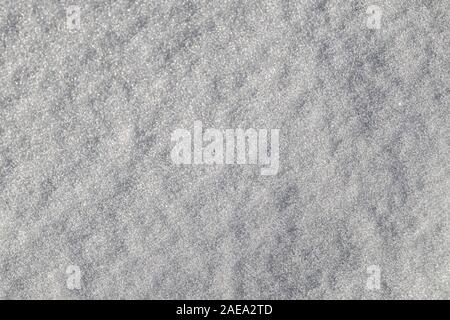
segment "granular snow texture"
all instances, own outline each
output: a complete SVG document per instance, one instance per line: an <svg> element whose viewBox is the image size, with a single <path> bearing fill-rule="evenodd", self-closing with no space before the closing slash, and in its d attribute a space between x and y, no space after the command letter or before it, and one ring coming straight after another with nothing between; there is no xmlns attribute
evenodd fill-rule
<svg viewBox="0 0 450 320"><path fill-rule="evenodd" d="M450 299L450 2L446 0L377 1L287 0L156 0L78 0L0 0L0 299ZM176 165L171 161L172 131L181 128L192 130L194 121L202 121L205 128L280 129L280 170L275 176L261 176L259 165ZM79 24L76 13L70 6L80 7ZM377 4L378 12L372 12L369 6ZM380 18L379 29L371 20Z"/></svg>

